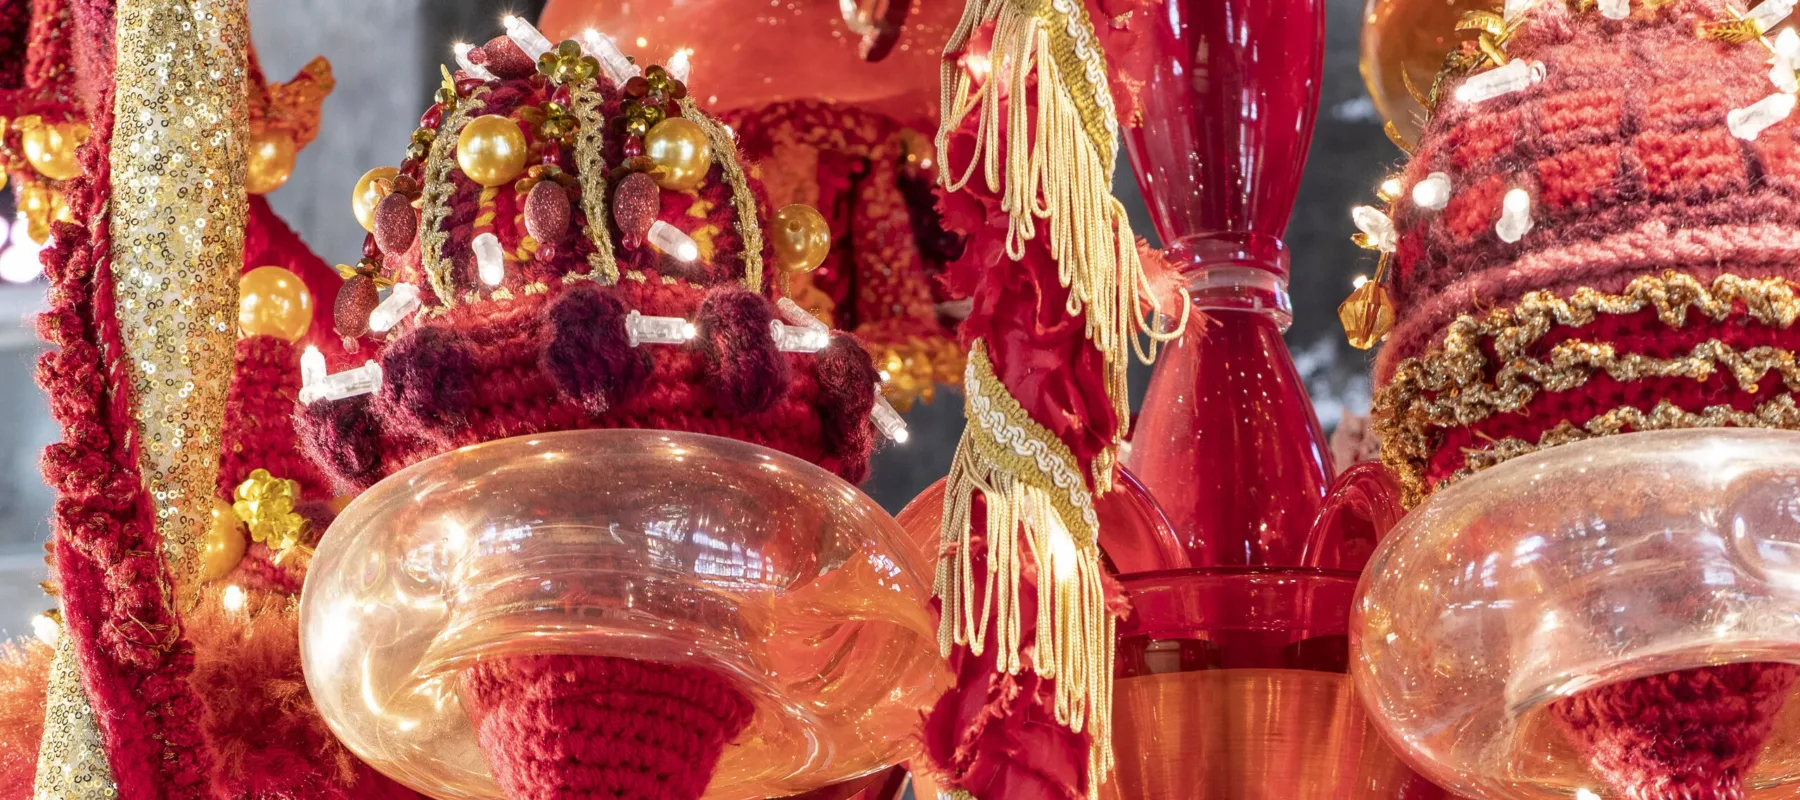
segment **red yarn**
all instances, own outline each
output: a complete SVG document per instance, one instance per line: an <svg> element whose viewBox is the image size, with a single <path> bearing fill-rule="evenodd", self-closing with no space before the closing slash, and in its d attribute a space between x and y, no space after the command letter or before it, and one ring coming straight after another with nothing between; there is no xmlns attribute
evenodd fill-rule
<svg viewBox="0 0 1800 800"><path fill-rule="evenodd" d="M510 800L696 800L704 794L723 748L747 726L755 708L730 679L710 669L592 656L540 655L485 661L465 670L462 676L463 701L497 781Z"/></svg>
<svg viewBox="0 0 1800 800"><path fill-rule="evenodd" d="M1742 800L1745 796L1745 780L1800 669L1792 664L1751 663L1723 665L1669 673L1598 687L1558 700L1550 706L1551 717L1599 773L1630 800Z"/></svg>
<svg viewBox="0 0 1800 800"><path fill-rule="evenodd" d="M335 332L334 309L338 292L345 280L310 248L273 210L263 195L249 195L244 246L244 271L263 266L280 266L297 275L312 294L313 308L312 323L298 344L301 349L308 345L316 346L327 358L328 363L343 368L361 363L361 359L353 359L343 351L342 340Z"/></svg>
<svg viewBox="0 0 1800 800"><path fill-rule="evenodd" d="M294 344L271 336L249 336L238 339L236 362L227 398L220 440L227 443L221 453L217 485L220 498L230 500L234 490L256 468L266 469L275 477L299 481L304 499L323 499L331 497L331 489L312 462L300 454L293 419L300 383L298 368L299 355Z"/></svg>

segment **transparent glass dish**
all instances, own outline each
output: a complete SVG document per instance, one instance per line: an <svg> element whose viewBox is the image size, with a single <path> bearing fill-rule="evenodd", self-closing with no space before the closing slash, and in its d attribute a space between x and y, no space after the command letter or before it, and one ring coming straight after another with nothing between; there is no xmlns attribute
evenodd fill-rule
<svg viewBox="0 0 1800 800"><path fill-rule="evenodd" d="M598 655L707 666L735 677L758 706L752 725L725 751L706 797L739 800L800 793L900 762L913 755L918 717L948 685L929 611L930 562L888 515L854 487L814 465L756 445L700 434L635 430L588 430L509 439L459 449L414 465L382 481L348 506L322 540L301 598L302 660L309 690L332 731L355 753L379 771L442 800L500 797L458 696L460 670L481 659L543 653Z"/></svg>
<svg viewBox="0 0 1800 800"><path fill-rule="evenodd" d="M1361 579L1351 622L1351 672L1372 721L1423 774L1449 789L1482 798L1562 798L1606 793L1545 714L1551 701L1587 688L1660 673L1733 662L1800 662L1800 432L1741 429L1694 429L1609 436L1545 449L1484 470L1434 495L1384 538ZM1790 698L1747 784L1760 790L1800 779L1800 703Z"/></svg>

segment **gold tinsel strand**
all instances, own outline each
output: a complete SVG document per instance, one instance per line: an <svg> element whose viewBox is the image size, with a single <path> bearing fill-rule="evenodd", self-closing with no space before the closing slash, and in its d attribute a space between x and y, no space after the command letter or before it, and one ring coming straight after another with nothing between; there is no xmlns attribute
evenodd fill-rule
<svg viewBox="0 0 1800 800"><path fill-rule="evenodd" d="M761 225L754 195L750 188L747 175L740 162L735 141L720 124L701 111L690 96L678 101L684 117L696 123L705 134L714 156L714 162L720 166L724 178L732 190L732 201L736 219L735 224L741 240L741 255L744 266L743 284L752 292L761 293L764 267L762 258L763 244Z"/></svg>
<svg viewBox="0 0 1800 800"><path fill-rule="evenodd" d="M610 215L606 165L602 153L606 120L602 111L603 99L591 81L575 81L570 86L571 110L577 121L575 136L575 158L582 190L581 195L582 211L588 221L586 232L595 249L588 257L590 271L583 276L607 285L618 283L619 272L609 230Z"/></svg>
<svg viewBox="0 0 1800 800"><path fill-rule="evenodd" d="M116 10L117 61L111 181L112 274L143 479L153 500L156 526L170 573L179 585L192 583L200 568L199 541L209 526L217 471L223 410L233 362L246 213L245 179L248 134L245 85L248 22L243 0L201 3L123 0Z"/></svg>

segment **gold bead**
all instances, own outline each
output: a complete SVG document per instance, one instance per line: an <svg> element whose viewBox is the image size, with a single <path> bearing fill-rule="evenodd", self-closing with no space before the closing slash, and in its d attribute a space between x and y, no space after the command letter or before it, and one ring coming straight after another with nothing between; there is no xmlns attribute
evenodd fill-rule
<svg viewBox="0 0 1800 800"><path fill-rule="evenodd" d="M268 193L282 186L291 176L295 165L297 149L291 135L283 131L266 130L262 133L253 135L250 144L245 185L247 193L259 195Z"/></svg>
<svg viewBox="0 0 1800 800"><path fill-rule="evenodd" d="M775 253L784 270L790 273L806 272L818 267L829 254L831 247L831 234L828 222L816 209L802 204L792 204L779 209L770 219L771 239Z"/></svg>
<svg viewBox="0 0 1800 800"><path fill-rule="evenodd" d="M703 129L693 121L680 117L661 120L644 135L644 155L651 159L662 171L656 182L663 188L678 191L693 190L702 184L712 164L713 154Z"/></svg>
<svg viewBox="0 0 1800 800"><path fill-rule="evenodd" d="M276 266L263 266L244 274L240 280L240 298L239 327L244 334L274 336L291 342L300 339L309 329L313 315L311 293L300 278L286 269Z"/></svg>
<svg viewBox="0 0 1800 800"><path fill-rule="evenodd" d="M201 543L202 580L211 581L221 579L232 571L242 559L247 549L247 538L230 504L215 498L211 510L211 523Z"/></svg>
<svg viewBox="0 0 1800 800"><path fill-rule="evenodd" d="M459 134L456 154L459 167L472 180L485 187L497 187L511 182L525 170L528 155L526 139L520 127L512 119L499 115L485 115L469 121Z"/></svg>
<svg viewBox="0 0 1800 800"><path fill-rule="evenodd" d="M80 174L80 166L76 158L76 149L89 136L89 128L85 123L73 122L51 124L39 122L35 124L22 124L21 138L27 160L40 174L55 180L67 180Z"/></svg>
<svg viewBox="0 0 1800 800"><path fill-rule="evenodd" d="M27 219L27 232L32 241L38 244L46 244L50 234L49 224L55 211L55 196L42 181L32 180L23 182L17 189L17 200L19 209Z"/></svg>
<svg viewBox="0 0 1800 800"><path fill-rule="evenodd" d="M374 228L374 208L385 195L393 180L399 173L397 167L383 166L369 170L356 182L352 196L352 206L355 217L366 231L372 233Z"/></svg>

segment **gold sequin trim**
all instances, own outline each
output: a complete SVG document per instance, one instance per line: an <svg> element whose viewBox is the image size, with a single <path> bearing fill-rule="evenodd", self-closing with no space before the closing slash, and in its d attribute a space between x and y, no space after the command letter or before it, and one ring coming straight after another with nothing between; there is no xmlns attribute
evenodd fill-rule
<svg viewBox="0 0 1800 800"><path fill-rule="evenodd" d="M74 649L74 635L65 630L58 640L48 676L44 712L44 726L39 749L32 796L34 800L116 800L117 790L98 727L97 720L80 678L80 668Z"/></svg>
<svg viewBox="0 0 1800 800"><path fill-rule="evenodd" d="M616 284L620 276L610 235L608 202L607 169L602 153L606 120L602 112L602 97L594 88L592 81L575 81L570 86L572 111L578 123L575 142L575 157L582 189L582 211L588 221L586 229L595 250L588 255L589 275L603 285Z"/></svg>
<svg viewBox="0 0 1800 800"><path fill-rule="evenodd" d="M752 292L761 294L764 266L762 258L763 242L755 197L750 188L748 178L739 159L735 141L722 125L700 111L691 96L679 100L683 116L699 125L706 135L714 157L732 191L732 203L736 218L735 225L740 237L744 272L743 284Z"/></svg>
<svg viewBox="0 0 1800 800"><path fill-rule="evenodd" d="M1553 326L1585 327L1602 315L1621 315L1654 309L1659 320L1673 329L1684 326L1691 311L1717 321L1726 318L1740 302L1749 318L1771 327L1786 328L1800 317L1800 301L1793 284L1781 278L1747 279L1732 275L1721 276L1708 285L1689 275L1672 272L1635 279L1620 295L1578 288L1567 300L1547 291L1528 293L1512 308L1458 317L1447 326L1442 343L1425 355L1404 361L1396 368L1393 379L1377 394L1374 415L1382 440L1383 459L1402 482L1409 505L1420 501L1428 490L1422 478L1442 428L1467 426L1498 413L1517 411L1543 390L1564 391L1583 385L1597 370L1621 380L1676 376L1706 379L1723 367L1745 391L1754 391L1765 375L1776 371L1790 389L1800 388L1800 374L1793 352L1762 346L1741 352L1716 340L1700 343L1686 355L1670 359L1619 353L1611 344L1570 341L1551 348L1544 360L1526 354ZM1486 375L1491 363L1501 364L1491 381Z"/></svg>
<svg viewBox="0 0 1800 800"><path fill-rule="evenodd" d="M450 212L449 202L455 190L451 172L457 165L455 155L457 140L463 127L486 106L481 99L488 91L487 86L478 86L466 97L456 99L454 110L444 118L429 149L423 171L424 178L420 206L422 264L433 292L444 306L455 306L459 301L453 281L453 267L443 253L450 235L442 227Z"/></svg>
<svg viewBox="0 0 1800 800"><path fill-rule="evenodd" d="M116 7L117 60L110 203L112 275L143 481L153 501L155 524L169 571L178 587L198 583L200 539L210 527L226 394L235 355L236 323L247 205L244 183L249 131L245 90L248 25L244 0L179 3L127 0Z"/></svg>

